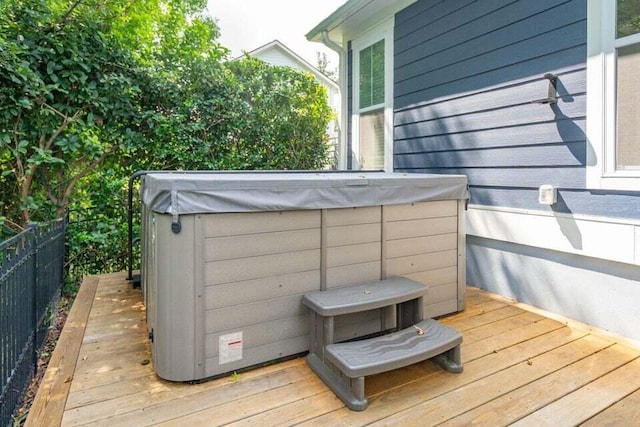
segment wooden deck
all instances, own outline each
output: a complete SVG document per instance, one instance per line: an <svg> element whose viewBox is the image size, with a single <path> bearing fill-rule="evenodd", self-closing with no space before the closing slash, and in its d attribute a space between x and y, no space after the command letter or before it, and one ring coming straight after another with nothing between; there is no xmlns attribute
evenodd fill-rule
<svg viewBox="0 0 640 427"><path fill-rule="evenodd" d="M351 425L397 425L498 426L502 425L565 426L640 425L640 349L625 340L547 318L502 299L472 288L468 288L468 309L441 321L463 332L464 374L450 374L427 362L368 378L366 389L371 404L365 412L353 412L347 409L310 370L301 358L242 373L236 378L229 377L196 385L171 383L159 379L153 374L140 291L132 290L121 273L88 278L81 288L28 419L28 425L107 426L183 425L191 426L234 425L259 426L303 424L320 426Z"/></svg>

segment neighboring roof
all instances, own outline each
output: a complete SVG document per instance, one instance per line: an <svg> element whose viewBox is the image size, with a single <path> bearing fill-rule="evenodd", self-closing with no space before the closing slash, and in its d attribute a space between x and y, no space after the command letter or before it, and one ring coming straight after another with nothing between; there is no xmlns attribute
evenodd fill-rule
<svg viewBox="0 0 640 427"><path fill-rule="evenodd" d="M337 90L339 90L338 84L289 48L278 40L274 40L251 51L247 52L250 56L257 57L261 54L269 50L276 49L280 51L291 58L293 62L299 64L300 68L308 71L315 75L319 79L326 83L328 85L333 87ZM237 59L243 58L241 57L235 58Z"/></svg>
<svg viewBox="0 0 640 427"><path fill-rule="evenodd" d="M417 0L349 0L326 18L305 35L309 41L322 42L322 32L327 31L330 39L341 44L344 35L356 34L376 24L402 10Z"/></svg>

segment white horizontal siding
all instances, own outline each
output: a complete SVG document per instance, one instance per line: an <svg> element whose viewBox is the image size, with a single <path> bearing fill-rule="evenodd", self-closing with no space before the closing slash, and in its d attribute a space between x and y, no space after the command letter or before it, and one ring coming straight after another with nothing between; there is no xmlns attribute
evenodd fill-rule
<svg viewBox="0 0 640 427"><path fill-rule="evenodd" d="M550 213L507 208L493 208L477 206L470 208L467 214L467 234L474 236L574 254L640 266L640 221L630 221L601 217L579 216L557 213Z"/></svg>

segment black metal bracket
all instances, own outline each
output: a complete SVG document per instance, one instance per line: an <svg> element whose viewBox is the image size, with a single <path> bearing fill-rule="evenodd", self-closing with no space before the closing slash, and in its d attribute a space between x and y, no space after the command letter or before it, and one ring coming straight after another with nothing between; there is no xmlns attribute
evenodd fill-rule
<svg viewBox="0 0 640 427"><path fill-rule="evenodd" d="M548 73L544 75L545 79L549 80L548 89L548 94L547 98L538 99L536 100L530 101L531 103L546 104L553 104L557 103L558 96L557 93L557 78L556 74Z"/></svg>
<svg viewBox="0 0 640 427"><path fill-rule="evenodd" d="M146 175L149 171L137 171L130 177L128 185L128 251L128 269L127 280L133 282L133 288L140 288L140 275L133 276L133 247L134 243L133 230L133 188L135 180L140 177Z"/></svg>

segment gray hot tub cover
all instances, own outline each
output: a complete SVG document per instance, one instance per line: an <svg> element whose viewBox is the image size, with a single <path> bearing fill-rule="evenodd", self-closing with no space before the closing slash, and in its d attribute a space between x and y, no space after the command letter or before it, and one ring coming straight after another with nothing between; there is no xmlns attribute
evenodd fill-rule
<svg viewBox="0 0 640 427"><path fill-rule="evenodd" d="M413 174L374 172L345 172L331 173L327 172L227 173L157 172L144 175L142 190L142 201L147 208L156 212L176 215L202 213L245 212L336 208L402 204L416 202L436 200L468 199L469 195L466 176L460 175Z"/></svg>

